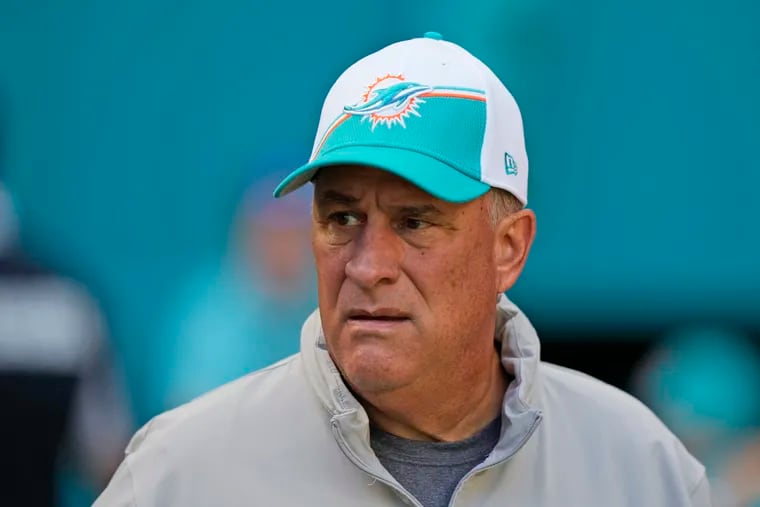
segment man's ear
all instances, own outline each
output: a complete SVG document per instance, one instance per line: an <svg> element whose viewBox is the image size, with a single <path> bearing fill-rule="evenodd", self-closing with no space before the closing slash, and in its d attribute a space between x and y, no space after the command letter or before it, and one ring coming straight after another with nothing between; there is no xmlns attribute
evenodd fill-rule
<svg viewBox="0 0 760 507"><path fill-rule="evenodd" d="M502 293L510 289L516 282L524 266L534 238L536 233L536 217L534 212L528 209L524 209L504 217L495 227L494 259L496 268L497 293Z"/></svg>

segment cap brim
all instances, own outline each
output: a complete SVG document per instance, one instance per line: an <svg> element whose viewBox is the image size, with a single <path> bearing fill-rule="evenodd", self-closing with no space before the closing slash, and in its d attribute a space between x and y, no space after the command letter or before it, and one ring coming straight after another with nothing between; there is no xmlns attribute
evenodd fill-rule
<svg viewBox="0 0 760 507"><path fill-rule="evenodd" d="M379 146L352 146L333 150L320 156L313 161L297 169L287 176L277 187L274 192L274 197L281 197L309 182L319 169L339 165L360 165L373 167L390 172L409 181L435 197L452 202L465 202L470 201L486 193L490 188L488 184L478 181L463 174L448 164L424 154L404 149Z"/></svg>

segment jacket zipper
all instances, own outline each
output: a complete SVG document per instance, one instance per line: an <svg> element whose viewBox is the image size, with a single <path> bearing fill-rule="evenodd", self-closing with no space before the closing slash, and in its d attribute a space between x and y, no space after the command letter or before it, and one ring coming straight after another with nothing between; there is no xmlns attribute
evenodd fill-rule
<svg viewBox="0 0 760 507"><path fill-rule="evenodd" d="M458 494L467 480L476 474L491 469L508 461L522 448L532 435L542 418L538 417L533 423L526 435L513 452L498 461L491 464L485 467L481 468L476 467L469 471L460 481L451 496L448 507L452 507L455 505L455 501Z"/></svg>
<svg viewBox="0 0 760 507"><path fill-rule="evenodd" d="M331 425L332 429L340 448L352 463L374 479L390 487L416 507L425 507L402 487L379 476L368 468L349 447L335 421L331 421Z"/></svg>

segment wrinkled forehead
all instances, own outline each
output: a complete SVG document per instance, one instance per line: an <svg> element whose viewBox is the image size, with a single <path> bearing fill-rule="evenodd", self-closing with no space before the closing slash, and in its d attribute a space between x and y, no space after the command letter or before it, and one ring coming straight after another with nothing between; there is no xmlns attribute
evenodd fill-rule
<svg viewBox="0 0 760 507"><path fill-rule="evenodd" d="M368 166L346 165L338 165L321 168L314 179L314 201L318 203L327 199L334 198L337 193L360 200L367 197L380 195L386 198L396 200L435 201L445 203L409 181L397 175L382 169Z"/></svg>

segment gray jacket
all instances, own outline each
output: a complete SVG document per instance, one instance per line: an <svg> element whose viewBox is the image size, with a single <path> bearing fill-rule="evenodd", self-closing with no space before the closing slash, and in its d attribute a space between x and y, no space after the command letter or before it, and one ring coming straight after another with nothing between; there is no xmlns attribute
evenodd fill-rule
<svg viewBox="0 0 760 507"><path fill-rule="evenodd" d="M346 387L326 350L317 311L303 324L301 352L268 368L243 377L185 405L154 418L135 435L115 476L97 501L95 507L328 506L340 507L421 505L382 467L369 445L368 415ZM539 339L526 317L507 298L500 298L497 333L502 342L502 366L514 377L504 397L501 438L488 458L463 478L451 499L450 506L505 506L509 505L573 507L610 506L651 507L710 506L709 491L704 469L649 410L626 393L578 372L539 361Z"/></svg>

